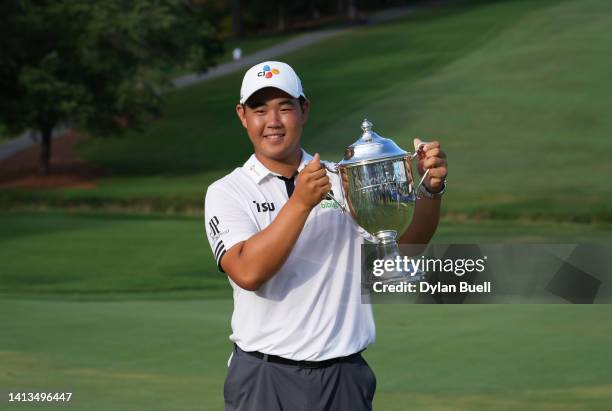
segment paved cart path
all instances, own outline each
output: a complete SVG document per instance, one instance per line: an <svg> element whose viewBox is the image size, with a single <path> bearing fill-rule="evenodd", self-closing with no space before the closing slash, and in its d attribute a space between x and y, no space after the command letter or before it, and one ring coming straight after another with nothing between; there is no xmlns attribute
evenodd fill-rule
<svg viewBox="0 0 612 411"><path fill-rule="evenodd" d="M246 56L239 60L226 63L209 69L206 73L200 74L192 74L181 76L173 81L174 85L179 88L186 87L208 80L223 76L252 66L259 62L271 59L319 42L354 29L361 26L351 26L347 27L321 30L310 32ZM367 20L366 25L378 24L394 20L402 17L410 13L415 7L399 7L390 9L371 15Z"/></svg>

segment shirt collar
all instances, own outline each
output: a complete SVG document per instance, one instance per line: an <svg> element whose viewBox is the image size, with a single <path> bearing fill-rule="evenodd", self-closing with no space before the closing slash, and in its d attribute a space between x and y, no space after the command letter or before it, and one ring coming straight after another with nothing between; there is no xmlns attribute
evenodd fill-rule
<svg viewBox="0 0 612 411"><path fill-rule="evenodd" d="M271 176L279 176L279 174L274 173L266 168L257 158L253 153L248 160L244 164L243 168L252 179L258 184L262 182L266 177ZM297 171L299 172L312 160L312 156L302 149L302 157L299 165Z"/></svg>

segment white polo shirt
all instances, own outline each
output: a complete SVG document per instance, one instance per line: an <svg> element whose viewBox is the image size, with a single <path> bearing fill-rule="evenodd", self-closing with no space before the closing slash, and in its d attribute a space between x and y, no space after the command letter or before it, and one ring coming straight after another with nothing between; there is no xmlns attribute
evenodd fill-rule
<svg viewBox="0 0 612 411"><path fill-rule="evenodd" d="M286 262L277 273L256 291L248 291L239 287L228 277L233 290L234 306L230 339L245 351L257 351L294 360L318 361L349 355L362 350L375 340L375 329L371 305L361 303L360 274L362 237L357 225L330 200L324 200L312 210L298 239ZM269 225L288 199L286 183L261 164L253 154L245 164L209 186L205 202L205 223L207 235L218 265L224 253L237 243L246 240ZM328 172L334 193L339 197L341 190L339 177ZM313 157L303 151L299 172Z"/></svg>

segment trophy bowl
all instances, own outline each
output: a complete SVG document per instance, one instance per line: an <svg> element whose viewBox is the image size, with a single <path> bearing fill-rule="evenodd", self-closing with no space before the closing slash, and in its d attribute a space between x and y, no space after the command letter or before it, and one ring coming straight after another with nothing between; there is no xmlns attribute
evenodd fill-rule
<svg viewBox="0 0 612 411"><path fill-rule="evenodd" d="M362 228L382 241L391 238L390 230L396 233L391 237L395 241L395 235L403 233L407 228L411 221L416 200L410 164L406 162L407 154L400 157L383 159L355 165L340 165L338 169L343 181L343 191L348 209L351 215Z"/></svg>
<svg viewBox="0 0 612 411"><path fill-rule="evenodd" d="M345 149L344 158L337 164L325 162L326 169L341 176L343 201L328 196L338 203L344 211L348 212L358 225L370 235L378 245L377 250L380 259L393 259L400 254L395 238L406 231L412 219L417 198L417 188L422 182L415 184L412 162L423 143L419 147L415 153L406 152L391 140L380 136L372 130L373 124L365 118L361 126L363 133L360 139ZM407 279L405 273L389 273L384 280L391 282L400 279L406 281L421 281L425 273L415 271Z"/></svg>

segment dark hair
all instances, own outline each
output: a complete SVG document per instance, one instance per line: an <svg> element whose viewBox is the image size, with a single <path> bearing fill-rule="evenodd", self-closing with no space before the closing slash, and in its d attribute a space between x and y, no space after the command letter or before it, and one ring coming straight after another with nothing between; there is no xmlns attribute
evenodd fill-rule
<svg viewBox="0 0 612 411"><path fill-rule="evenodd" d="M242 104L243 108L246 106L252 109L256 108L260 103L261 102L253 101L250 97L246 102ZM301 95L300 95L298 99L302 113L304 110L303 106L306 101L307 101L305 97Z"/></svg>

